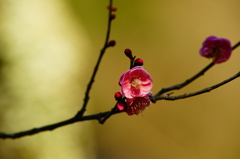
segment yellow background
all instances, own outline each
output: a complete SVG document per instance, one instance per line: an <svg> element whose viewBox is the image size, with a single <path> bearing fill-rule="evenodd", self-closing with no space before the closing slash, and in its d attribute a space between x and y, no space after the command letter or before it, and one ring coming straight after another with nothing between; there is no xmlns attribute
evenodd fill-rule
<svg viewBox="0 0 240 159"><path fill-rule="evenodd" d="M87 1L71 0L41 0L36 1L26 0L1 0L0 5L0 119L0 131L14 132L41 126L70 118L79 110L82 104L86 86L89 80L96 61L105 39L108 12L106 8L108 1L91 0ZM157 159L161 158L168 159L229 159L240 158L240 104L239 93L240 83L237 79L211 92L187 99L172 101L159 101L149 107L142 115L129 117L124 113L112 116L103 126L96 121L88 121L62 127L51 132L46 132L14 140L0 140L0 159L50 159L54 158L63 159L88 159ZM112 23L111 38L117 41L116 46L108 49L103 59L90 95L90 100L86 114L91 114L110 110L115 104L113 96L115 92L119 91L118 81L121 74L129 68L129 62L122 52L126 48L130 48L135 56L143 59L145 69L151 74L154 81L153 94L165 87L180 83L193 75L212 61L199 56L199 50L204 39L211 35L227 38L234 44L240 40L240 13L239 9L240 1L236 0L187 0L149 1L139 0L121 1L117 0L112 3L117 7L116 18ZM174 95L193 92L223 81L239 71L240 48L236 48L228 62L216 65L196 81L180 91L175 91Z"/></svg>

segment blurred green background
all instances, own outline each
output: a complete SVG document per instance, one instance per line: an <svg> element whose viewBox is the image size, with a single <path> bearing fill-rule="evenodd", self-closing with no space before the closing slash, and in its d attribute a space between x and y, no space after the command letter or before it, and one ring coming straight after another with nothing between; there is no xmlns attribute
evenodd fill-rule
<svg viewBox="0 0 240 159"><path fill-rule="evenodd" d="M56 122L72 117L80 108L82 104L86 86L89 80L100 50L104 43L107 25L108 1L91 0L87 1L71 0L39 0L35 1L27 0L0 0L0 131L15 132ZM63 159L142 159L146 158L155 159L184 159L188 158L195 159L235 159L240 158L240 104L239 93L240 83L237 79L209 93L186 99L174 101L160 101L150 106L142 115L129 117L124 113L113 116L102 126L96 121L82 122L60 128L50 132L46 132L14 140L0 140L0 159L50 159L54 158ZM130 63L123 53L124 48L130 48L136 56L143 59L145 63L144 67L151 74L154 81L153 94L164 87L179 83L190 77L212 61L199 56L198 52L204 39L211 35L227 38L234 44L240 40L240 21L239 0L188 0L150 1L138 0L122 1L116 0L112 3L118 8L112 25L111 38L117 41L117 46L108 49L103 59L90 95L91 97L88 107L87 114L97 113L110 110L115 103L113 94L119 90L118 82L120 75L128 69ZM239 71L240 48L237 47L229 61L215 66L202 77L187 87L179 91L175 91L174 95L193 92L220 82L226 79Z"/></svg>

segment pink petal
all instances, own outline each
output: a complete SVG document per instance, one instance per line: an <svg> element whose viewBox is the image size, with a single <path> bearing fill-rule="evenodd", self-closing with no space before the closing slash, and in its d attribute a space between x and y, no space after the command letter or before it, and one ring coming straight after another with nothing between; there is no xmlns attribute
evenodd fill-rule
<svg viewBox="0 0 240 159"><path fill-rule="evenodd" d="M151 103L149 98L147 97L149 96L144 96L146 97L139 97L131 99L127 99L127 104L126 111L128 115L135 115L133 114L137 115L143 111L144 111L146 107L148 107Z"/></svg>
<svg viewBox="0 0 240 159"><path fill-rule="evenodd" d="M153 85L152 86L152 82L147 84L142 84L141 90L142 90L146 92L150 92L151 89Z"/></svg>
<svg viewBox="0 0 240 159"><path fill-rule="evenodd" d="M139 77L141 69L140 71L138 68L134 67L133 69L135 70L133 70L128 74L132 77Z"/></svg>
<svg viewBox="0 0 240 159"><path fill-rule="evenodd" d="M141 95L141 89L137 89L133 88L131 90L131 96L134 97L140 97Z"/></svg>
<svg viewBox="0 0 240 159"><path fill-rule="evenodd" d="M127 89L123 87L121 87L120 91L123 96L128 98L132 98L131 91L131 89Z"/></svg>
<svg viewBox="0 0 240 159"><path fill-rule="evenodd" d="M149 77L150 78L142 79L141 80L142 84L147 84L152 83L152 79Z"/></svg>

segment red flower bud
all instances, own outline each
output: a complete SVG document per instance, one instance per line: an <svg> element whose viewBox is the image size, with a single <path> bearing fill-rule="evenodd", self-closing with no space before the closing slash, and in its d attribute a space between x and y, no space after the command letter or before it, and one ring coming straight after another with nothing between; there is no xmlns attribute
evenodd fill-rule
<svg viewBox="0 0 240 159"><path fill-rule="evenodd" d="M133 59L132 52L130 49L125 49L124 54L125 52L125 54L128 58Z"/></svg>
<svg viewBox="0 0 240 159"><path fill-rule="evenodd" d="M108 46L112 46L112 47L116 45L116 41L114 40L112 40L108 42Z"/></svg>
<svg viewBox="0 0 240 159"><path fill-rule="evenodd" d="M116 92L114 96L117 102L118 101L122 99L122 96L120 92Z"/></svg>
<svg viewBox="0 0 240 159"><path fill-rule="evenodd" d="M116 104L118 105L116 105L118 110L121 111L125 111L125 110L127 106L126 102L123 102L121 101Z"/></svg>
<svg viewBox="0 0 240 159"><path fill-rule="evenodd" d="M134 61L134 66L142 66L144 63L142 59L139 58Z"/></svg>
<svg viewBox="0 0 240 159"><path fill-rule="evenodd" d="M112 20L116 18L116 15L115 14L111 14L110 16L110 20Z"/></svg>
<svg viewBox="0 0 240 159"><path fill-rule="evenodd" d="M117 11L117 8L116 7L112 7L112 11Z"/></svg>

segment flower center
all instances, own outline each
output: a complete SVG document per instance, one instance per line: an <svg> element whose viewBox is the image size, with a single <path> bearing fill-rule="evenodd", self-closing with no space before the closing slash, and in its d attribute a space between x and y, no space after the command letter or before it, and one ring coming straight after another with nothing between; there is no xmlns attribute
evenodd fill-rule
<svg viewBox="0 0 240 159"><path fill-rule="evenodd" d="M134 87L138 89L142 88L141 87L141 80L137 78L132 78L131 82L130 82L132 87Z"/></svg>
<svg viewBox="0 0 240 159"><path fill-rule="evenodd" d="M219 54L221 51L221 49L217 47L214 47L212 50L212 56L215 57L219 56Z"/></svg>

